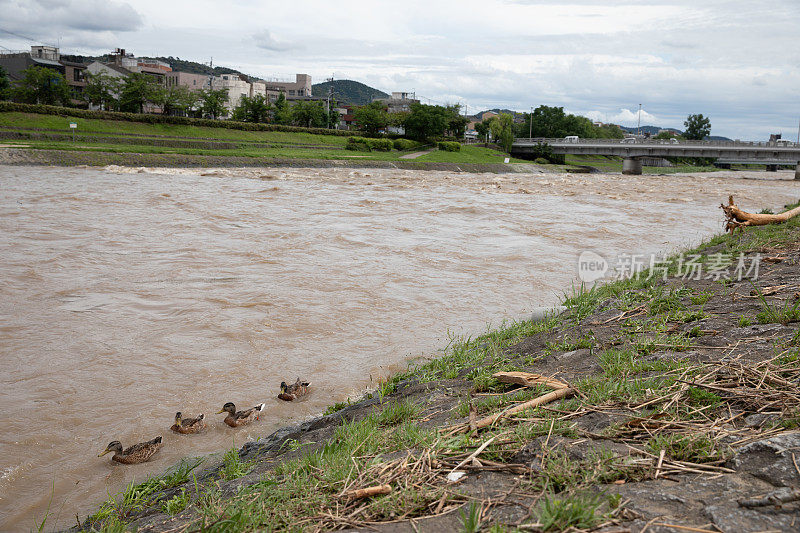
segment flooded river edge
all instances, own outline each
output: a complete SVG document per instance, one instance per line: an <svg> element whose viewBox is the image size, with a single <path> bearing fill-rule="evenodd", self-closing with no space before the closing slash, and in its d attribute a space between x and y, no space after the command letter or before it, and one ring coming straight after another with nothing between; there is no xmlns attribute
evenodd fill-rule
<svg viewBox="0 0 800 533"><path fill-rule="evenodd" d="M177 169L0 167L3 185L0 212L2 263L0 347L6 372L0 377L0 403L5 431L0 441L0 528L26 531L45 515L51 497L49 525L68 526L132 480L160 472L183 457L211 453L267 435L276 428L314 415L402 368L410 356L433 355L452 335L481 333L489 324L526 316L535 307L555 304L576 280L577 256L587 249L610 258L620 254L646 254L688 246L721 230L720 202L733 193L742 207L777 209L800 196L788 173L722 173L682 176L531 174L500 175L382 169ZM95 456L116 438L126 445L163 434L166 446L153 462L132 467L113 465ZM261 422L242 430L227 429L214 414L226 400L245 406L266 400L267 410ZM209 432L186 438L168 433L174 411L207 413ZM276 401L277 383L300 376L313 382L313 393L303 403L287 405Z"/></svg>

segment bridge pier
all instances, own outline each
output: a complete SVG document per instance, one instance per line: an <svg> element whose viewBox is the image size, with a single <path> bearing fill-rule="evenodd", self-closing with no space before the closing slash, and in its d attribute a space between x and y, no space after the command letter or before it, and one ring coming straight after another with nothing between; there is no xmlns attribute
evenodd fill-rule
<svg viewBox="0 0 800 533"><path fill-rule="evenodd" d="M800 162L798 162L795 172L795 180L800 180Z"/></svg>
<svg viewBox="0 0 800 533"><path fill-rule="evenodd" d="M624 157L623 160L622 170L622 174L633 175L642 175L642 162L640 158L634 157Z"/></svg>

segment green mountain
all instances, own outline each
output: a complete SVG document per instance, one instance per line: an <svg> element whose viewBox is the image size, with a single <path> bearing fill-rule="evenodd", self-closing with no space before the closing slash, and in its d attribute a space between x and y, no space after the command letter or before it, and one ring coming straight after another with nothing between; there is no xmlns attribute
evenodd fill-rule
<svg viewBox="0 0 800 533"><path fill-rule="evenodd" d="M336 100L338 104L363 105L370 103L375 98L388 98L390 95L359 82L351 80L335 80L331 82L324 82L312 85L312 95L315 97L327 97L329 93L329 89L332 89L332 97Z"/></svg>

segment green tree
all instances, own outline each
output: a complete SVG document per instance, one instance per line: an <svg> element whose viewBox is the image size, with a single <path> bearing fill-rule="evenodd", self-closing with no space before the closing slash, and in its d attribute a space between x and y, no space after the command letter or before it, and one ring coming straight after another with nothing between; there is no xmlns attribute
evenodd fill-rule
<svg viewBox="0 0 800 533"><path fill-rule="evenodd" d="M141 73L132 73L125 78L120 92L119 103L120 110L124 112L137 113L142 113L145 105L149 102L153 101L156 95L155 93L158 88L155 81L151 76Z"/></svg>
<svg viewBox="0 0 800 533"><path fill-rule="evenodd" d="M305 127L317 127L321 128L326 126L328 119L323 102L319 101L297 101L291 109L292 122L297 125Z"/></svg>
<svg viewBox="0 0 800 533"><path fill-rule="evenodd" d="M209 116L214 119L216 119L226 114L226 109L225 105L228 100L228 88L214 89L202 89L199 94L200 98L200 107L201 113L205 116Z"/></svg>
<svg viewBox="0 0 800 533"><path fill-rule="evenodd" d="M415 103L410 106L411 111L404 124L408 136L421 141L428 139L443 137L448 135L458 138L463 137L468 120L460 115L460 105L447 106L429 105Z"/></svg>
<svg viewBox="0 0 800 533"><path fill-rule="evenodd" d="M34 66L22 71L23 77L11 89L12 99L19 102L33 104L64 105L70 102L70 92L66 80L61 73L44 67Z"/></svg>
<svg viewBox="0 0 800 533"><path fill-rule="evenodd" d="M111 76L103 72L89 75L87 81L83 94L84 99L90 104L98 106L104 110L116 110L119 104L118 99L121 89L122 84L120 79Z"/></svg>
<svg viewBox="0 0 800 533"><path fill-rule="evenodd" d="M182 114L186 112L185 104L188 95L191 91L188 86L180 85L175 85L171 86L154 86L151 94L150 101L162 109L162 114L167 115Z"/></svg>
<svg viewBox="0 0 800 533"><path fill-rule="evenodd" d="M660 132L656 135L653 138L657 140L667 140L672 139L676 137L676 134L667 130Z"/></svg>
<svg viewBox="0 0 800 533"><path fill-rule="evenodd" d="M9 99L10 95L10 84L9 79L5 70L1 65L0 68L0 100L5 100Z"/></svg>
<svg viewBox="0 0 800 533"><path fill-rule="evenodd" d="M530 133L533 137L556 138L562 138L566 136L575 135L584 138L622 138L624 135L618 127L611 125L606 125L601 127L595 126L591 120L585 117L565 113L562 107L542 106L537 107L532 113L525 114L525 121L516 128L516 135L527 137Z"/></svg>
<svg viewBox="0 0 800 533"><path fill-rule="evenodd" d="M475 124L475 129L478 136L480 140L481 138L484 142L488 142L488 139L490 131L489 121L483 121Z"/></svg>
<svg viewBox="0 0 800 533"><path fill-rule="evenodd" d="M514 137L514 129L513 118L510 114L502 113L500 115L491 118L488 122L488 128L492 134L492 136L495 141L504 151L509 152L513 143Z"/></svg>
<svg viewBox="0 0 800 533"><path fill-rule="evenodd" d="M470 123L468 119L460 114L460 105L453 105L446 108L447 109L448 119L447 130L450 135L458 139L463 139L466 130L466 126Z"/></svg>
<svg viewBox="0 0 800 533"><path fill-rule="evenodd" d="M689 140L702 140L710 134L711 126L709 118L705 117L701 114L689 114L684 124L685 128L684 137Z"/></svg>
<svg viewBox="0 0 800 533"><path fill-rule="evenodd" d="M183 114L191 116L195 116L196 115L201 103L201 95L200 91L188 89L184 94L182 94L176 106L179 111Z"/></svg>
<svg viewBox="0 0 800 533"><path fill-rule="evenodd" d="M370 136L376 136L380 130L386 128L389 124L389 117L385 106L382 102L376 101L363 106L357 107L353 113L355 121L359 130Z"/></svg>
<svg viewBox="0 0 800 533"><path fill-rule="evenodd" d="M271 106L264 95L257 94L252 97L242 96L237 107L233 110L231 118L237 121L257 123L268 122L270 118Z"/></svg>
<svg viewBox="0 0 800 533"><path fill-rule="evenodd" d="M276 101L275 100L273 115L273 120L276 124L289 125L292 121L292 116L291 109L286 99L284 92L280 92Z"/></svg>

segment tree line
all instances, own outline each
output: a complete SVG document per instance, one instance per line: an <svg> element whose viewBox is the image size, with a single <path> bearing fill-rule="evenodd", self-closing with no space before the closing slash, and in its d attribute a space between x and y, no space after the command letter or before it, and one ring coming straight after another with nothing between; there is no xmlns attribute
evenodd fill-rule
<svg viewBox="0 0 800 533"><path fill-rule="evenodd" d="M228 90L207 88L194 91L183 85L165 86L146 74L133 73L121 79L102 73L87 76L87 84L82 93L72 95L64 76L57 71L37 66L23 70L23 79L11 85L4 70L0 66L0 98L30 104L70 105L72 99L80 100L104 110L142 113L148 103L158 107L162 113L218 119L227 115ZM563 108L541 105L529 113L523 113L521 122L506 112L474 124L479 139L488 142L490 138L504 150L509 152L515 137L561 138L574 135L583 138L624 138L624 132L614 124L597 125L585 117L566 113ZM385 103L376 101L356 108L353 113L357 128L368 136L377 136L391 127L402 128L406 137L420 141L463 139L469 120L460 114L460 105L443 106L412 103L407 112L389 113ZM242 96L229 117L236 121L324 128L334 128L339 119L335 100L326 105L320 101L297 101L291 106L282 92L274 103L264 95ZM710 134L710 120L701 114L692 114L684 123L686 130L681 138L702 140ZM655 138L666 138L674 136L664 131Z"/></svg>

